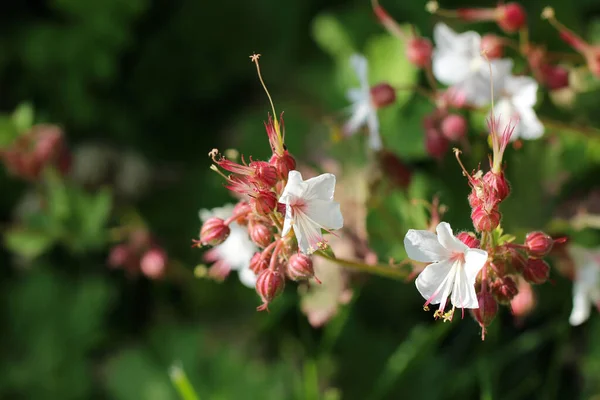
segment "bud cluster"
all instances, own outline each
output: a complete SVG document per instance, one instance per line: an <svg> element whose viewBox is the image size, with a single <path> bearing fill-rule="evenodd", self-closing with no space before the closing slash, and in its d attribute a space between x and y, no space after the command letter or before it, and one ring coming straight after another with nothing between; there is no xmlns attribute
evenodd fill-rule
<svg viewBox="0 0 600 400"><path fill-rule="evenodd" d="M422 123L425 133L425 146L429 155L437 159L442 159L448 149L451 142L457 142L465 138L468 130L468 124L464 116L454 113L450 113L446 107L450 104L443 98L439 107L430 114L425 116Z"/></svg>
<svg viewBox="0 0 600 400"><path fill-rule="evenodd" d="M123 268L129 275L134 276L140 272L147 277L151 279L158 279L165 275L168 262L168 257L165 251L156 242L150 233L144 229L137 229L130 232L125 241L112 247L109 254L108 261L108 265L113 268Z"/></svg>
<svg viewBox="0 0 600 400"><path fill-rule="evenodd" d="M23 179L31 181L35 181L39 178L42 171L49 166L55 166L63 175L68 172L70 165L70 154L67 148L62 130L55 125L41 124L35 126L29 131L20 135L8 147L0 148L0 158L10 173Z"/></svg>

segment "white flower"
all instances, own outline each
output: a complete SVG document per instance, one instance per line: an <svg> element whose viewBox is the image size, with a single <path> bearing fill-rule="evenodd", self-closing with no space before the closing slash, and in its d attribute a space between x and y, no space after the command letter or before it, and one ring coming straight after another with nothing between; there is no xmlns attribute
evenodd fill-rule
<svg viewBox="0 0 600 400"><path fill-rule="evenodd" d="M252 242L246 228L237 224L235 221L229 225L230 229L230 235L223 243L212 248L207 252L209 260L218 262L222 268L229 270L237 270L241 282L246 286L253 288L255 287L256 277L253 271L249 268L252 257L258 250L257 246ZM234 205L228 204L228 205L210 210L202 209L199 213L200 218L203 222L212 217L227 219L232 215Z"/></svg>
<svg viewBox="0 0 600 400"><path fill-rule="evenodd" d="M581 324L589 318L591 312L592 304L596 304L596 306L600 311L600 254L578 246L569 246L569 253L575 264L575 280L573 288L573 306L569 321L571 325L576 326Z"/></svg>
<svg viewBox="0 0 600 400"><path fill-rule="evenodd" d="M348 90L347 96L351 104L352 115L344 127L344 131L348 134L355 134L361 126L367 125L369 133L369 146L376 151L382 149L382 143L379 131L379 122L376 108L372 101L370 86L368 82L368 67L366 58L360 54L355 54L350 57L350 62L358 77L360 86L361 87Z"/></svg>
<svg viewBox="0 0 600 400"><path fill-rule="evenodd" d="M445 85L452 86L454 91L461 94L468 103L477 106L483 106L489 104L491 100L490 81L490 64L494 81L499 82L512 70L512 61L508 59L491 60L489 64L481 54L481 37L477 32L469 31L460 34L455 32L443 23L438 23L434 28L434 38L436 45L432 55L432 67L435 78Z"/></svg>
<svg viewBox="0 0 600 400"><path fill-rule="evenodd" d="M294 170L289 172L288 181L278 202L286 205L286 212L282 234L285 237L292 227L302 253L310 254L323 247L325 243L321 230L330 230L343 228L343 219L338 202L333 201L334 192L336 180L335 175L328 173L303 181L300 172Z"/></svg>
<svg viewBox="0 0 600 400"><path fill-rule="evenodd" d="M440 304L440 308L435 315L442 315L449 296L454 308L479 308L477 296L475 289L475 281L478 274L487 261L487 252L480 249L471 249L453 235L450 225L442 221L436 228L437 235L432 232L424 230L409 230L405 236L404 243L408 256L415 261L431 263L420 273L416 280L416 286L420 293L426 300L425 307L429 304Z"/></svg>
<svg viewBox="0 0 600 400"><path fill-rule="evenodd" d="M533 108L537 100L538 83L533 78L525 76L516 76L508 75L493 89L499 92L499 101L496 103L493 116L499 120L498 128L500 133L504 132L509 124L514 125L514 130L510 140L515 140L519 137L523 139L536 139L542 136L544 132L544 127L538 118Z"/></svg>

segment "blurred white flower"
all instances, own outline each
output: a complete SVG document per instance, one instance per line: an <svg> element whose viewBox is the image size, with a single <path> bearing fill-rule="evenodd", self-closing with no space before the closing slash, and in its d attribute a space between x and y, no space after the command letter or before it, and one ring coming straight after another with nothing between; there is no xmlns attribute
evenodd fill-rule
<svg viewBox="0 0 600 400"><path fill-rule="evenodd" d="M301 253L310 254L325 246L325 242L321 230L330 230L343 228L343 220L339 203L333 200L336 180L335 175L326 173L304 181L300 172L294 170L289 172L288 181L278 202L286 205L286 211L282 235L285 236L293 228Z"/></svg>
<svg viewBox="0 0 600 400"><path fill-rule="evenodd" d="M589 318L593 303L600 310L600 251L596 250L595 251L572 245L567 249L575 265L575 279L573 289L573 306L569 321L571 325L576 326L581 324Z"/></svg>
<svg viewBox="0 0 600 400"><path fill-rule="evenodd" d="M206 259L215 263L216 269L227 271L234 270L238 271L238 275L241 282L246 286L254 289L256 281L256 276L250 268L250 261L254 254L258 251L258 247L252 242L246 228L239 225L234 221L229 225L230 231L229 237L221 244L214 247L206 253ZM215 208L211 210L202 209L199 213L199 217L203 222L212 217L227 219L233 214L234 205L229 204L222 207Z"/></svg>
<svg viewBox="0 0 600 400"><path fill-rule="evenodd" d="M348 100L352 103L351 107L352 113L350 118L344 126L344 133L351 135L357 132L362 126L367 125L369 134L369 146L374 150L379 150L383 147L379 131L379 123L376 106L374 104L371 97L371 89L368 80L368 64L367 60L363 55L355 54L350 57L350 62L356 73L359 80L360 87L351 89L347 93Z"/></svg>
<svg viewBox="0 0 600 400"><path fill-rule="evenodd" d="M475 285L476 277L487 261L487 252L483 250L470 248L453 235L450 225L445 222L441 222L436 229L437 234L424 230L409 230L405 236L404 243L408 256L415 261L431 263L420 273L416 280L416 286L421 295L426 299L425 306L432 304L441 304L435 315L442 316L449 296L454 308L479 308Z"/></svg>

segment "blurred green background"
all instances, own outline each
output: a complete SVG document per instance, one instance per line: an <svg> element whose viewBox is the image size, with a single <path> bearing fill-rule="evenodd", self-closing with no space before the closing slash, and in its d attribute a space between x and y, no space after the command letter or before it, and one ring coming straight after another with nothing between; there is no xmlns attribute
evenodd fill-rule
<svg viewBox="0 0 600 400"><path fill-rule="evenodd" d="M288 146L299 160L312 161L318 152L344 153L345 147L325 147L329 134L327 119L347 106L343 95L352 80L343 62L352 51L364 49L368 57L384 64L395 56L367 1L261 0L222 3L192 0L30 0L2 4L0 16L0 106L8 114L25 100L34 106L37 121L62 125L72 149L94 142L143 159L151 168L145 187L135 188L127 207L135 207L172 258L190 273L175 283L134 278L106 266L107 245L88 245L81 251L58 245L28 263L5 249L0 253L3 336L0 365L0 398L71 399L177 399L167 371L174 363L182 366L201 399L376 399L417 398L546 399L589 398L600 395L600 318L595 314L586 325L573 329L567 323L571 305L571 282L554 273L551 283L536 288L539 305L532 315L518 324L504 307L482 343L478 326L468 315L449 324L437 323L422 307L422 300L412 285L371 276L356 286L353 300L326 327L313 330L299 308L294 284L272 305L270 313L257 313L258 297L232 277L222 284L192 277L193 267L202 262L200 250L190 250L190 240L199 234L198 210L231 201L218 176L210 171L207 153L213 148L238 148L241 153L261 158L270 154L264 128L268 104L248 55L261 52L261 68L279 112L285 110ZM506 206L506 227L516 234L547 227L559 203L577 190L584 192L597 183L599 145L569 138L557 149L549 140L530 144L509 159L509 175L515 192ZM382 115L383 130L399 155L421 172L417 181L425 183L424 195L439 194L449 208L448 219L458 229L469 229L467 187L451 156L441 165L427 160L419 122L431 106L414 101L392 115ZM553 2L561 21L591 38L600 33L596 19L600 5L593 0L566 1L527 1L532 39L557 50L567 50L550 26L536 18L543 6ZM384 7L401 22L414 23L422 34L430 36L435 19L424 11L424 1L384 1ZM0 216L4 229L14 221L15 208L30 186L0 172ZM561 114L546 100L542 106L548 114L590 125L600 126L597 93L581 96L575 112ZM548 200L539 187L565 169L572 175L563 192ZM403 239L387 235L381 244L371 243L381 256L392 255ZM401 82L422 79L407 65L392 72ZM596 230L582 233L588 245L599 245ZM484 3L448 1L442 4L446 9ZM477 24L474 29L498 31L492 24ZM484 162L484 139L474 151ZM380 74L390 79L389 67Z"/></svg>

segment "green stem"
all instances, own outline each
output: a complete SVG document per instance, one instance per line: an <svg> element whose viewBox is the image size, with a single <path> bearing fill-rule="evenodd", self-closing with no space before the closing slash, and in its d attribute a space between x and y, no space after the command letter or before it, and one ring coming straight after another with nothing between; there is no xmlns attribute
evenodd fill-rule
<svg viewBox="0 0 600 400"><path fill-rule="evenodd" d="M410 275L391 266L379 264L371 265L359 262L332 257L322 252L318 252L314 254L333 262L341 266L363 272L399 280L404 280Z"/></svg>
<svg viewBox="0 0 600 400"><path fill-rule="evenodd" d="M171 381L176 389L179 395L182 400L199 400L199 397L196 393L193 387L189 381L181 365L173 365L170 369L169 374Z"/></svg>

